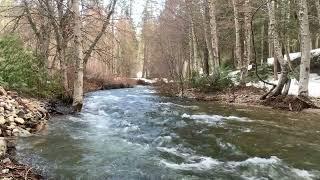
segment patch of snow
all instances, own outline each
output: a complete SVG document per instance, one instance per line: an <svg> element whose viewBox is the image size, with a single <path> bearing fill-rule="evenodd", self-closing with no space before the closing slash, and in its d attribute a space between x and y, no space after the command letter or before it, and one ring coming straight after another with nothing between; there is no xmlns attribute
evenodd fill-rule
<svg viewBox="0 0 320 180"><path fill-rule="evenodd" d="M310 74L309 87L309 96L312 97L320 97L320 76L317 74ZM291 85L289 91L289 95L298 95L299 86L299 82L295 79L292 79ZM253 86L259 88L266 88L270 90L273 87L269 85L265 85L265 84L261 82L255 83L249 82L251 83L247 83L247 86ZM274 84L276 84L279 82L274 80L269 79L268 82L270 82Z"/></svg>
<svg viewBox="0 0 320 180"><path fill-rule="evenodd" d="M291 53L289 54L290 60L291 61L295 61L293 60L297 59L301 57L301 52L297 52L295 53ZM316 56L320 56L320 49L313 49L312 51L311 49L311 53L310 51L312 57ZM268 58L267 61L269 65L273 65L274 63L274 58ZM285 56L284 54L284 60L287 60L288 59L286 54Z"/></svg>

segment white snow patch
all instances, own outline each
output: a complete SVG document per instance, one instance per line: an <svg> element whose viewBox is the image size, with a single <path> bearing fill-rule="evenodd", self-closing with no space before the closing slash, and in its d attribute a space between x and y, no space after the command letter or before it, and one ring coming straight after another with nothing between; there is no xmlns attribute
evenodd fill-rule
<svg viewBox="0 0 320 180"><path fill-rule="evenodd" d="M317 74L310 74L309 87L309 96L314 97L320 97L320 76ZM289 91L289 95L298 95L299 86L299 82L295 79L292 79L291 85ZM255 83L249 82L251 83L247 83L247 86L253 86L259 88L266 88L270 90L273 87L269 85L267 85L261 82ZM268 82L270 82L274 84L276 84L279 82L274 80L269 79Z"/></svg>
<svg viewBox="0 0 320 180"><path fill-rule="evenodd" d="M289 54L290 60L290 61L294 61L296 59L301 57L301 52L297 52L295 53L291 53ZM320 56L320 49L314 49L312 50L311 51L311 55L312 57L316 56ZM273 65L274 63L274 58L269 58L268 57L267 62L269 65ZM286 54L285 56L284 54L284 60L287 60L288 59Z"/></svg>

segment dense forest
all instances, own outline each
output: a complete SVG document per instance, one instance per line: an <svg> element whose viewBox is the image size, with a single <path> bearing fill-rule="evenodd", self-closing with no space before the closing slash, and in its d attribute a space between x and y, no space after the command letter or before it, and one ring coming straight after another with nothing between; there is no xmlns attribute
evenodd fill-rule
<svg viewBox="0 0 320 180"><path fill-rule="evenodd" d="M1 74L1 82L11 87L46 94L60 88L62 93L67 96L73 95L73 104L81 109L83 98L83 79L100 79L104 80L116 77L135 77L139 74L146 78L165 78L178 82L181 86L200 86L210 84L210 88L217 89L230 83L225 80L229 70L239 70L237 77L240 85L244 85L253 78L273 86L270 96L287 95L289 90L291 79L295 78L299 80L299 96L308 97L309 73L319 70L319 62L317 54L311 55L311 49L318 49L319 43L320 4L318 0L306 1L295 1L291 0L269 1L232 0L228 1L212 0L195 1L191 0L180 1L174 0L166 0L159 11L159 2L146 0L141 23L137 26L132 17L133 1L124 2L114 0L109 2L99 1L85 1L77 2L61 0L57 1L42 0L36 1L14 1L6 0L1 2L1 49L2 53ZM297 63L289 54L296 52L302 52ZM279 79L278 84L267 82L268 78L273 72L275 80ZM273 70L268 65L267 58L272 58Z"/></svg>

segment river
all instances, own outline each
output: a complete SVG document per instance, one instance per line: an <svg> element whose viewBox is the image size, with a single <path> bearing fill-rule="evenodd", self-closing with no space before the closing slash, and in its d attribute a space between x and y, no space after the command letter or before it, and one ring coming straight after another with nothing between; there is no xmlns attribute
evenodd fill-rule
<svg viewBox="0 0 320 180"><path fill-rule="evenodd" d="M320 118L316 115L292 113L259 108L237 107L205 102L197 102L157 96L151 87L135 87L137 88L94 92L86 95L84 109L81 114L55 117L50 120L48 132L42 135L19 139L17 147L17 157L20 162L28 164L43 172L51 179L117 179L121 180L150 179L178 179L191 180L204 179L239 180L243 179L280 180L320 179Z"/></svg>

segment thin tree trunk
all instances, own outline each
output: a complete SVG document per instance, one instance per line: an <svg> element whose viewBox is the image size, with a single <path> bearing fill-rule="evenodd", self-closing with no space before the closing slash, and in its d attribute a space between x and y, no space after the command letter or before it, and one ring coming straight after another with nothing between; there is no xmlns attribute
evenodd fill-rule
<svg viewBox="0 0 320 180"><path fill-rule="evenodd" d="M220 66L219 49L217 26L216 13L217 9L216 8L216 0L208 0L210 21L211 36L212 40L211 41L212 45L213 59L214 68L214 72L216 72L218 71Z"/></svg>
<svg viewBox="0 0 320 180"><path fill-rule="evenodd" d="M240 19L238 5L238 0L232 0L233 4L234 14L235 32L236 37L235 52L235 57L237 64L238 68L241 68L242 66L242 61L243 61L242 57L242 53L241 36L241 30Z"/></svg>
<svg viewBox="0 0 320 180"><path fill-rule="evenodd" d="M265 36L265 25L263 21L263 24L261 28L261 65L265 64L264 63L264 46L265 48L264 44L265 45L264 41L265 42L264 40Z"/></svg>
<svg viewBox="0 0 320 180"><path fill-rule="evenodd" d="M245 5L244 3L245 11L244 15L245 17L244 23L245 27L245 57L244 62L241 69L241 75L240 84L244 85L245 84L245 80L247 76L248 72L248 67L251 61L252 57L252 36L251 17L251 9L250 0L245 0Z"/></svg>
<svg viewBox="0 0 320 180"><path fill-rule="evenodd" d="M210 67L210 62L214 63L214 54L212 44L211 30L210 21L210 11L208 3L208 0L203 0L204 13L203 17L204 25L204 32L206 43L207 48L209 55L209 65ZM212 64L213 66L215 65L213 64ZM213 69L214 71L214 68Z"/></svg>
<svg viewBox="0 0 320 180"><path fill-rule="evenodd" d="M270 0L272 1L268 2L268 6L270 25L270 34L273 41L274 47L274 51L275 55L279 62L281 66L281 75L277 86L271 95L274 96L282 95L281 94L283 89L288 80L288 72L289 74L288 62L284 60L282 52L281 45L279 39L278 31L276 29L276 24L277 24L275 12L275 0Z"/></svg>
<svg viewBox="0 0 320 180"><path fill-rule="evenodd" d="M302 52L301 59L300 71L299 92L299 96L307 97L309 94L308 90L310 71L310 64L311 52L310 54L311 48L311 43L310 32L308 14L308 5L306 0L299 0L299 14L298 12L299 19L301 43L301 54Z"/></svg>

